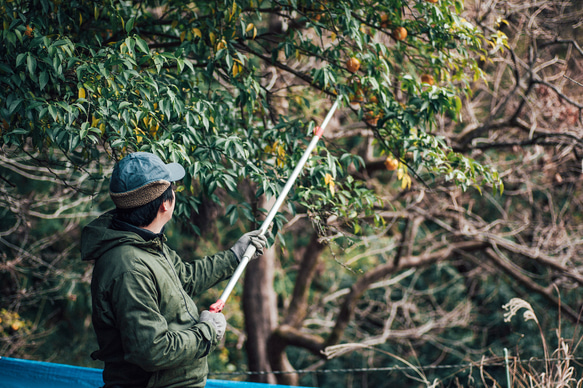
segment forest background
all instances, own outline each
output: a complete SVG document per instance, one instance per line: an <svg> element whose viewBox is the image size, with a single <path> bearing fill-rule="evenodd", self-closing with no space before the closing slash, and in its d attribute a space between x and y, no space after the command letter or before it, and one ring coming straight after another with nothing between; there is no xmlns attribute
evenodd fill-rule
<svg viewBox="0 0 583 388"><path fill-rule="evenodd" d="M175 219L167 231L170 245L187 261L229 247L243 232L256 229L333 102L340 97L340 106L273 225L268 252L250 264L224 309L230 327L221 345L210 357L211 378L316 386L493 386L511 379L513 386L529 386L529 377L543 386L575 385L582 377L580 342L582 218L583 3L575 0L385 0L177 1L3 0L0 4L0 290L0 355L95 367L102 367L88 356L97 347L91 326L89 287L92 265L80 261L79 238L83 225L113 207L106 190L113 163L131 151L147 151L186 166L187 176L178 186ZM217 300L223 284L196 300L201 309Z"/></svg>

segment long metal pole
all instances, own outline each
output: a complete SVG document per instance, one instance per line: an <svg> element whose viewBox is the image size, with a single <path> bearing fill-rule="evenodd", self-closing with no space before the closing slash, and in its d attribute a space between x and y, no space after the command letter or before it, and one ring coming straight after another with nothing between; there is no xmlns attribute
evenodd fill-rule
<svg viewBox="0 0 583 388"><path fill-rule="evenodd" d="M340 97L338 97L325 118L321 126L315 128L314 136L305 151L300 160L294 169L282 191L263 222L259 230L261 235L265 234L271 223L294 183L313 150L316 146L322 135L326 126L333 116L340 102ZM243 257L220 297L209 309L210 312L221 312L229 296L245 269L251 257L255 254L256 249L251 243L246 250Z"/></svg>

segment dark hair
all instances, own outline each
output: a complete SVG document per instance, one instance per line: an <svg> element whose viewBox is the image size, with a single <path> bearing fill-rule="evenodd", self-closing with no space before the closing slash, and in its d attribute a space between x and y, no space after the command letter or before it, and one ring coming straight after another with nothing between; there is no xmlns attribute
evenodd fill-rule
<svg viewBox="0 0 583 388"><path fill-rule="evenodd" d="M161 196L146 204L135 208L123 209L117 208L116 215L118 219L125 222L138 227L143 227L149 225L156 217L159 208L164 201L171 201L174 199L173 188L171 184L162 194Z"/></svg>

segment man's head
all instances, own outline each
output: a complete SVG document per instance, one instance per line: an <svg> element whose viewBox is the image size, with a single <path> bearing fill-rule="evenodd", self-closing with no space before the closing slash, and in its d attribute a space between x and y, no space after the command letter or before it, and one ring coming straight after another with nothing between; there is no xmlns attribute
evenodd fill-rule
<svg viewBox="0 0 583 388"><path fill-rule="evenodd" d="M178 163L165 164L159 157L153 154L144 152L138 152L126 155L114 168L110 182L110 195L118 210L118 214L122 220L141 227L150 224L156 216L160 205L167 201L173 201L174 199L171 183L182 179L185 174L184 168Z"/></svg>

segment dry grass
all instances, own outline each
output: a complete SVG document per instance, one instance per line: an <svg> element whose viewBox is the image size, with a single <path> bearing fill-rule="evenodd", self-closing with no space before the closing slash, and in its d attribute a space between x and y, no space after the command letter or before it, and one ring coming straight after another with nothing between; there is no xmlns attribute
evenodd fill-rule
<svg viewBox="0 0 583 388"><path fill-rule="evenodd" d="M552 388L583 387L583 377L577 379L575 375L575 368L571 364L574 358L574 353L577 346L570 347L569 344L575 342L563 338L560 329L557 332L558 344L557 349L549 353L546 340L540 324L532 307L528 302L518 298L514 298L502 307L507 311L504 315L504 322L510 322L513 316L517 314L519 310L525 309L523 316L525 321L533 320L536 324L539 330L544 352L544 370L538 369L528 363L522 361L516 356L511 371L511 387L522 388Z"/></svg>
<svg viewBox="0 0 583 388"><path fill-rule="evenodd" d="M440 382L436 379L432 381L428 380L422 368L418 368L400 356L394 354L368 345L355 343L347 343L349 344L344 344L326 347L322 353L329 359L331 359L355 350L364 348L373 350L382 353L391 357L404 364L408 369L413 371L418 376L407 375L408 378L422 384L427 388L437 388Z"/></svg>

